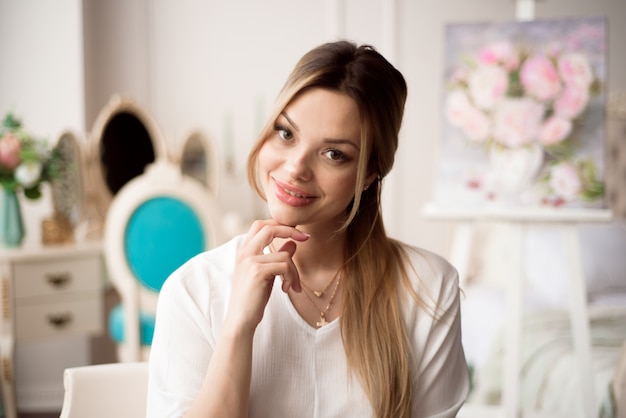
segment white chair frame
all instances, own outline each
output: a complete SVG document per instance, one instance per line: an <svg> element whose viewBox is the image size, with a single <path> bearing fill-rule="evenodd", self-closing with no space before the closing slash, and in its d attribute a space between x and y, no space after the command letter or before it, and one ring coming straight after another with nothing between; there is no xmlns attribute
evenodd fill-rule
<svg viewBox="0 0 626 418"><path fill-rule="evenodd" d="M137 207L151 198L161 196L177 197L187 202L197 213L203 223L207 250L220 244L222 240L220 211L215 197L198 181L182 174L179 167L163 158L148 166L146 172L128 182L116 195L112 201L108 211L104 232L104 255L109 278L120 295L124 318L124 342L119 344L117 352L119 361L128 362L147 360L149 355L149 347L141 347L139 316L140 309L155 315L158 294L142 286L137 280L127 263L124 248L124 237L128 219Z"/></svg>

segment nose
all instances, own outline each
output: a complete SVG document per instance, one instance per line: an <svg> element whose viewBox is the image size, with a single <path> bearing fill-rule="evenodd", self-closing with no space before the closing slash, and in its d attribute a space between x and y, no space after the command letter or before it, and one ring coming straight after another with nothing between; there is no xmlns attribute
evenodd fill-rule
<svg viewBox="0 0 626 418"><path fill-rule="evenodd" d="M312 178L312 168L310 155L303 148L293 148L287 152L283 167L286 173L294 180L307 181Z"/></svg>

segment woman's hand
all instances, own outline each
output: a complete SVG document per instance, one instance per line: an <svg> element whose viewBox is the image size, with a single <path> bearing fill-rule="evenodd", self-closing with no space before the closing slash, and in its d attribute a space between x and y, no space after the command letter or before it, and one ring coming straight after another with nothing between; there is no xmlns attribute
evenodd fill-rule
<svg viewBox="0 0 626 418"><path fill-rule="evenodd" d="M232 290L226 321L229 327L247 327L253 332L261 321L276 276L281 275L283 280L282 290L286 292L291 288L296 291L301 291L298 272L292 258L296 250L296 245L295 241L302 242L307 240L309 236L293 227L279 224L273 220L258 220L253 223L240 248L237 258ZM264 249L276 238L289 239L277 251L264 254Z"/></svg>
<svg viewBox="0 0 626 418"><path fill-rule="evenodd" d="M297 291L301 291L298 272L292 258L296 250L296 242L306 241L309 236L293 227L281 225L272 220L254 221L241 246L237 256L231 295L224 325L218 338L201 389L184 417L248 417L254 333L263 316L264 310L269 298L275 277L279 275L283 277L282 290L287 291L291 288ZM264 250L276 237L287 240L277 251L264 254Z"/></svg>

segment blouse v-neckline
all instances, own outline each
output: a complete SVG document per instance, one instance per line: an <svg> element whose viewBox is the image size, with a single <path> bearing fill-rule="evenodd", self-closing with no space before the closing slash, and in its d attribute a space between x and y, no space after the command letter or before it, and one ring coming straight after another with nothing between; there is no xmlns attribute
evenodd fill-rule
<svg viewBox="0 0 626 418"><path fill-rule="evenodd" d="M282 291L282 279L280 276L276 276L273 290L278 293L279 299L287 310L290 316L296 323L299 326L309 333L317 335L330 331L338 326L340 316L338 316L321 327L315 327L308 323L297 310L287 292Z"/></svg>
<svg viewBox="0 0 626 418"><path fill-rule="evenodd" d="M316 327L308 323L297 310L287 292L282 291L282 276L276 275L272 291L277 293L282 303L289 313L289 315L296 323L299 326L309 333L319 335L335 328L338 326L340 315L320 327ZM269 245L264 248L264 253L272 252L272 249Z"/></svg>

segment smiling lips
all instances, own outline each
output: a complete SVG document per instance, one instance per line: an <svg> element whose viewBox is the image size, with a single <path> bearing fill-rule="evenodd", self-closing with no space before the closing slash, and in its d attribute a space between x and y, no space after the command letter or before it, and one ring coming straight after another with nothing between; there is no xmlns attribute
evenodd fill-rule
<svg viewBox="0 0 626 418"><path fill-rule="evenodd" d="M298 207L305 206L311 204L315 200L315 196L310 196L299 190L273 179L275 185L274 189L276 197L281 201L291 206Z"/></svg>

